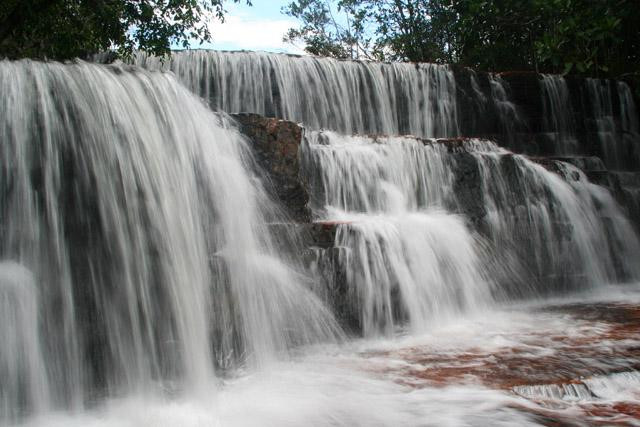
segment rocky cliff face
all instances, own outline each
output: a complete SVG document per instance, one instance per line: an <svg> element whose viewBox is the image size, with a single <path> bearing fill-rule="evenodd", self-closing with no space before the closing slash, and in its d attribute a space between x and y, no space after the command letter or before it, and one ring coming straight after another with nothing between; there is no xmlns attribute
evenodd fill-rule
<svg viewBox="0 0 640 427"><path fill-rule="evenodd" d="M395 163L392 169L401 174L412 168L418 173L431 173L423 182L436 188L436 193L419 186L407 193L411 197L417 197L414 208L420 210L435 204L464 219L469 228L495 247L487 256L492 259L518 258L519 267L527 271L529 280L538 281L545 288L560 290L583 284L588 280L579 264L575 264L576 238L580 237L582 223L572 223L572 218L562 213L564 200L549 181L533 169L534 162L567 182L583 187L587 179L608 188L620 202L625 202L629 213L637 220L637 207L627 195L618 175L609 172L600 158L593 156L526 156L528 163L522 158L498 147L493 142L469 138L446 138L390 137L375 135L349 138L344 142L353 150L360 140L364 151L379 145L383 157ZM348 247L341 245L340 229L344 238L352 225L342 220L325 220L321 208L326 204L340 205L340 201L329 202L330 195L324 194L330 178L322 165L319 170L313 169L319 159L310 159L312 145L331 158L335 155L345 160L344 154L330 139L344 138L334 133L310 132L292 122L249 114L234 115L253 149L267 180L295 223L277 226L296 230L303 238L306 249L303 256L306 265L320 282L323 296L334 307L345 328L356 331L362 330L363 326L348 286ZM375 207L379 201L374 194L380 190L380 184L365 177L361 171L337 168L328 173L341 177L353 173L360 180L356 186L364 191L355 199L351 196L343 201L356 210L361 208L357 198L363 197L362 203L373 203L367 210ZM491 273L505 292L515 294L522 293L521 283L515 283L509 270L504 277L495 272ZM607 216L612 214L604 208L591 219L601 225L601 236L615 232ZM384 151L383 146L393 150L394 144L405 144L404 148L415 146L407 160L400 160L401 152ZM389 165L370 165L361 158L354 158L353 167L372 167L371 174ZM621 278L629 274L623 268L612 266ZM631 181L636 175L633 171L619 175ZM429 151L434 158L419 158ZM422 200L421 192L429 193L428 200ZM591 206L587 196L585 201L594 212L600 210ZM417 164L402 163L413 158ZM638 185L633 180L625 185ZM315 139L310 146L311 134Z"/></svg>
<svg viewBox="0 0 640 427"><path fill-rule="evenodd" d="M313 224L309 207L309 186L308 179L301 170L300 159L300 149L304 136L304 127L293 122L274 118L269 118L254 114L245 113L232 115L239 125L242 133L248 138L260 168L266 171L267 187L286 209L290 219L301 224ZM529 156L530 159L542 165L553 172L560 173L556 165L558 161L571 164L583 171L591 182L606 187L627 210L630 218L640 227L640 207L637 188L640 188L640 173L634 171L614 172L608 170L601 158L596 156L538 154ZM424 144L443 144L456 159L455 190L461 203L455 208L472 222L481 223L483 219L485 206L481 197L479 172L472 156L466 150L463 143L471 138L449 138L431 139L412 137ZM326 224L321 227L305 228L305 234L312 245L328 247L326 230L336 224ZM530 78L536 74L526 74L522 87L521 92L533 91ZM505 135L492 134L496 141L508 146ZM508 172L508 157L502 163Z"/></svg>
<svg viewBox="0 0 640 427"><path fill-rule="evenodd" d="M610 184L632 212L640 203L640 177L640 123L638 90L628 82L544 75L528 72L481 73L465 68L432 64L390 63L345 61L307 56L301 57L254 52L189 51L176 53L167 61L143 55L136 56L135 63L145 68L171 70L180 81L208 102L213 109L231 113L247 112L303 123L308 130L328 129L345 135L360 134L414 135L420 137L477 137L492 140L514 152L541 157L584 158L597 157L603 160L597 169L586 164L584 172L591 176L600 175L600 182ZM294 182L279 172L275 191L281 200L298 197ZM273 129L254 136L264 139L276 137ZM276 158L267 152L261 158L268 162ZM299 210L293 216L302 219L309 214ZM246 117L243 121L259 120ZM295 159L289 155L286 162Z"/></svg>
<svg viewBox="0 0 640 427"><path fill-rule="evenodd" d="M584 171L591 181L609 188L627 211L636 224L640 224L640 143L637 90L625 82L544 75L528 72L510 72L498 74L477 73L467 68L455 70L456 92L461 134L488 138L513 151L537 157L552 158L573 164Z"/></svg>
<svg viewBox="0 0 640 427"><path fill-rule="evenodd" d="M545 75L528 72L507 72L498 74L478 73L465 68L455 70L456 90L460 129L463 135L488 137L514 151L532 155L544 156L569 154L601 157L609 169L622 170L640 170L640 139L637 134L638 130L630 121L638 121L638 99L635 91L626 82Z"/></svg>
<svg viewBox="0 0 640 427"><path fill-rule="evenodd" d="M287 212L294 221L303 223L310 221L310 212L307 206L309 198L305 185L300 178L299 147L302 140L303 128L295 123L289 121L264 117L257 114L244 113L232 115L239 125L241 132L248 138L254 151L256 160L261 168L267 172L268 180L266 187L273 192L274 198L287 208Z"/></svg>

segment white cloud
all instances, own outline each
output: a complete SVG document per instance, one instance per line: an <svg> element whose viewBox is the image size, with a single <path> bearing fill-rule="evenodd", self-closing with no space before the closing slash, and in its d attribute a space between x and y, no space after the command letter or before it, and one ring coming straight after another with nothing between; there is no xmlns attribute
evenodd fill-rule
<svg viewBox="0 0 640 427"><path fill-rule="evenodd" d="M264 19L241 13L232 14L228 13L223 24L218 21L212 22L211 31L213 40L211 46L216 49L243 50L260 50L304 54L303 48L281 41L288 29L297 25L296 21L281 18L275 19Z"/></svg>

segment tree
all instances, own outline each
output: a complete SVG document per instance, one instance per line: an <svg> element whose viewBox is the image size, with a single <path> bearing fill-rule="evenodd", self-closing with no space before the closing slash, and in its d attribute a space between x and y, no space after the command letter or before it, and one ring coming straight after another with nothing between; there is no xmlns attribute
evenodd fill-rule
<svg viewBox="0 0 640 427"><path fill-rule="evenodd" d="M462 64L488 70L525 69L547 72L565 73L569 72L590 75L617 75L637 68L637 50L627 48L632 45L638 46L640 32L626 31L625 26L629 27L640 18L637 0L514 0L468 1L456 0L451 3L460 22L459 31L458 59Z"/></svg>
<svg viewBox="0 0 640 427"><path fill-rule="evenodd" d="M187 47L191 41L202 42L210 40L211 36L207 21L214 16L222 20L224 16L223 0L3 0L0 6L0 57L17 58L24 57L58 59L81 58L106 49L114 49L122 56L129 56L135 48L147 51L156 55L163 55L170 52L170 46L174 43Z"/></svg>
<svg viewBox="0 0 640 427"><path fill-rule="evenodd" d="M368 36L365 25L369 17L367 10L363 7L366 2L355 0L340 0L334 3L323 0L297 0L282 9L283 13L298 19L302 22L300 28L290 28L284 37L284 41L294 43L299 40L305 44L305 50L312 55L327 56L343 59L359 59L363 57L369 59L374 58L374 53L370 45L371 40Z"/></svg>
<svg viewBox="0 0 640 427"><path fill-rule="evenodd" d="M376 43L378 49L385 52L387 59L417 62L452 62L453 58L449 54L446 41L448 34L439 24L443 22L439 14L434 13L434 8L439 6L438 2L427 0L395 0L391 1L378 1L372 2L374 13L370 14L377 25L376 33L378 37Z"/></svg>
<svg viewBox="0 0 640 427"><path fill-rule="evenodd" d="M305 43L307 52L317 55L356 59L360 58L386 60L398 60L440 62L451 62L450 38L452 34L446 26L450 23L441 18L448 12L442 9L441 2L430 0L341 0L332 2L327 0L296 0L283 9L285 13L300 20L300 27L290 29L284 39L290 42L301 40ZM438 10L443 13L433 13Z"/></svg>
<svg viewBox="0 0 640 427"><path fill-rule="evenodd" d="M640 75L640 32L637 27L640 17L639 0L354 0L348 1L310 0L296 0L284 11L301 20L301 26L290 30L286 40L300 39L307 43L307 51L313 54L348 57L350 45L364 49L360 56L382 59L419 62L454 63L488 71L517 70L533 70L541 72L569 73L596 76ZM343 19L333 19L332 6L344 13Z"/></svg>

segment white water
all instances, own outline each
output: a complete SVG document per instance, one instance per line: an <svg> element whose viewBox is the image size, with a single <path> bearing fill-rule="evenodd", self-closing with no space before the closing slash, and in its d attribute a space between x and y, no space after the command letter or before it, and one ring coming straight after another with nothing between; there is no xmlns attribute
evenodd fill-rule
<svg viewBox="0 0 640 427"><path fill-rule="evenodd" d="M558 288L560 282L569 287L585 288L602 284L638 278L640 273L639 253L640 244L632 226L608 191L590 183L580 170L566 163L552 162L552 166L558 173L551 172L521 156L513 155L495 146L492 150L472 152L480 171L482 198L486 211L484 219L487 232L502 261L507 263L514 254L518 259L511 268L532 279L537 277L538 290L544 293Z"/></svg>
<svg viewBox="0 0 640 427"><path fill-rule="evenodd" d="M617 82L616 87L619 106L616 106L620 109L616 112L620 115L620 121L619 125L620 133L618 137L618 155L620 159L620 166L628 170L630 164L631 168L640 161L640 126L638 122L639 114L630 88L628 84L624 82Z"/></svg>
<svg viewBox="0 0 640 427"><path fill-rule="evenodd" d="M443 210L448 196L453 190L453 165L445 145L408 137L346 137L330 132L308 132L302 149L303 169L310 186L315 215L322 219L344 223L338 227L335 245L348 249L341 253L340 263L345 270L352 304L360 314L360 325L366 336L391 332L397 327L407 323L414 332L421 331L465 311L482 308L491 301L490 274L481 262L483 251L482 244L467 227L462 217L450 214Z"/></svg>
<svg viewBox="0 0 640 427"><path fill-rule="evenodd" d="M250 112L292 120L314 129L326 128L345 133L361 133L412 134L424 136L449 136L458 134L455 82L451 69L447 66L431 64L375 63L336 60L328 58L300 57L253 52L177 51L168 61L140 54L135 57L135 64L146 68L171 70L188 88L208 101L212 108L228 112Z"/></svg>
<svg viewBox="0 0 640 427"><path fill-rule="evenodd" d="M523 128L523 120L517 107L509 98L506 88L507 84L501 76L496 74L489 74L490 91L495 110L496 110L500 127L500 131L506 138L506 140L510 147L522 148L517 136L517 131Z"/></svg>
<svg viewBox="0 0 640 427"><path fill-rule="evenodd" d="M8 417L17 417L21 403L25 402L29 410L36 412L45 410L49 401L47 377L40 342L38 318L38 291L35 286L34 280L30 272L18 264L4 261L0 263L0 341L4 349L0 354L0 377L2 381L0 388L0 413Z"/></svg>
<svg viewBox="0 0 640 427"><path fill-rule="evenodd" d="M540 147L528 140L532 132L545 134L543 149L546 153L556 155L600 155L611 170L631 170L640 159L639 134L633 132L629 122L637 119L637 111L627 83L592 79L570 87L566 79L558 75L543 75L540 82L542 117L527 117L510 98L507 81L497 74L488 74L485 88L481 87L475 74L469 70L470 94L463 85L456 82L467 70L456 73L448 66L429 64L410 64L346 61L315 57L273 54L261 52L224 52L199 50L176 52L168 60L137 53L133 61L136 65L153 70L169 70L194 93L207 100L212 109L231 113L248 112L295 121L310 129L323 129L348 134L416 135L422 137L449 137L488 134L497 136L503 144L520 153L537 153ZM523 111L532 108L524 104ZM620 105L614 105L616 98Z"/></svg>
<svg viewBox="0 0 640 427"><path fill-rule="evenodd" d="M392 334L393 328L408 324L411 333L419 333L438 324L447 322L463 313L485 309L492 301L489 274L482 264L482 247L465 225L463 218L439 211L405 212L373 215L334 213L332 220L347 221L351 224L339 226L335 245L349 249L342 253L341 264L345 271L353 303L361 311L361 326L366 337L380 333Z"/></svg>
<svg viewBox="0 0 640 427"><path fill-rule="evenodd" d="M588 79L580 86L576 85L570 90L568 82L564 77L557 75L543 75L540 81L542 92L543 118L543 132L547 132L553 143L552 153L556 155L580 155L597 153L610 170L623 170L636 169L640 156L638 145L640 138L637 121L638 114L631 90L627 83L596 79ZM572 105L572 99L576 99L578 94L582 100L582 107ZM581 94L571 93L577 87L581 90ZM591 147L594 143L598 147Z"/></svg>
<svg viewBox="0 0 640 427"><path fill-rule="evenodd" d="M617 140L615 132L616 128L614 117L612 96L610 82L604 80L592 79L587 79L586 87L595 126L601 148L603 159L606 164L612 165L614 169L620 169L624 161L625 154L623 148Z"/></svg>
<svg viewBox="0 0 640 427"><path fill-rule="evenodd" d="M477 140L455 141L422 140L411 137L345 137L332 132L307 132L301 155L305 178L310 185L314 212L319 219L339 222L335 245L347 249L341 252L341 263L346 273L353 310L360 312L360 324L366 335L390 331L406 322L412 330L424 330L447 318L486 307L496 299L562 292L640 277L640 245L632 227L607 191L590 183L578 169L560 162L551 163L558 173L551 172L521 156L513 155L490 142Z"/></svg>
<svg viewBox="0 0 640 427"><path fill-rule="evenodd" d="M0 264L0 334L4 338L0 351L0 420L14 420L23 412L32 413L48 407L78 409L105 396L161 389L210 395L215 388L214 366L259 365L282 356L290 347L329 340L339 333L330 313L304 285L309 280L277 253L264 218L276 210L251 174L251 160L242 138L222 116L216 116L169 75L125 68L89 65L5 61L0 64L0 110L2 226L0 230L0 259L9 260Z"/></svg>
<svg viewBox="0 0 640 427"><path fill-rule="evenodd" d="M131 396L120 399L111 399L90 410L76 413L49 413L29 421L26 426L87 426L104 427L169 425L242 427L259 426L422 426L547 425L548 418L537 418L529 412L538 409L559 408L550 414L570 416L569 420L582 419L586 426L598 418L582 418L582 404L595 403L610 405L621 403L637 404L640 400L637 393L638 375L633 371L581 379L594 394L587 399L577 399L551 391L566 387L544 384L500 390L482 385L483 376L471 375L450 384L435 385L419 378L420 373L444 366L473 368L475 364L492 363L496 355L510 355L532 360L560 357L569 339L592 341L595 348L610 349L613 344L602 339L613 326L603 322L579 319L563 311L548 311L548 303L529 306L518 305L474 316L459 318L423 334L385 340L357 341L338 347L312 347L289 362L271 365L269 369L225 381L214 398L168 398L161 396ZM600 301L638 304L638 288L609 288L601 293L564 301L555 304L595 303ZM638 344L638 338L616 344L629 349ZM612 356L604 351L605 357L592 363L606 363ZM577 361L566 355L567 368ZM635 360L620 360L622 366ZM469 355L478 355L470 361Z"/></svg>
<svg viewBox="0 0 640 427"><path fill-rule="evenodd" d="M576 128L573 115L575 110L572 105L568 86L566 80L561 75L542 75L541 85L542 89L544 118L543 123L546 132L550 132L554 139L556 145L555 150L555 154L580 154L579 142L575 136Z"/></svg>
<svg viewBox="0 0 640 427"><path fill-rule="evenodd" d="M424 426L481 426L485 425L510 426L514 424L528 426L538 425L533 419L508 406L523 402L508 394L479 387L452 387L444 389L431 388L416 390L351 369L335 368L341 359L330 359L321 363L315 360L290 366L279 366L277 373L266 373L227 386L216 400L200 401L187 400L171 401L159 399L131 399L111 402L98 410L74 416L67 414L50 414L45 418L35 419L26 426L78 427L173 426L197 427L203 426L246 427L294 427L302 425L315 427Z"/></svg>
<svg viewBox="0 0 640 427"><path fill-rule="evenodd" d="M354 306L365 341L326 345L341 334L330 312L311 291L321 287L271 237L266 221L279 218L278 209L265 197L245 142L223 115L213 114L171 76L126 67L24 62L0 62L0 154L0 322L0 422L59 426L218 425L224 426L525 425L543 422L529 413L539 406L518 396L537 389L506 389L486 383L472 374L436 385L422 377L443 367L473 369L475 353L488 363L505 352L533 360L565 351L564 340L593 338L605 350L637 345L636 340L607 341L608 324L520 306L506 311L499 308L504 299L574 290L603 290L606 282L639 278L640 249L634 232L607 191L587 182L585 175L569 165L553 162L546 168L480 140L435 141L404 137L346 137L330 132L309 132L301 155L316 218L339 222L335 241L349 286L345 303ZM218 109L284 114L318 128L329 124L346 131L413 132L422 135L457 135L458 128L453 77L450 68L431 65L366 64L260 54L182 53L166 65ZM635 373L624 373L584 380L603 399L616 402L615 393L634 402ZM499 78L491 78L492 97L505 117L518 115ZM633 362L620 357L615 368L629 369ZM596 358L591 362L596 368L609 363ZM557 385L540 384L543 394ZM151 69L161 65L143 57Z"/></svg>
<svg viewBox="0 0 640 427"><path fill-rule="evenodd" d="M576 384L544 385L526 386L516 387L514 391L518 394L531 399L539 399L549 401L559 400L575 402L597 402L601 400L610 401L636 401L640 395L639 391L640 387L640 373L633 371L628 372L616 373L605 376L596 376L585 379Z"/></svg>

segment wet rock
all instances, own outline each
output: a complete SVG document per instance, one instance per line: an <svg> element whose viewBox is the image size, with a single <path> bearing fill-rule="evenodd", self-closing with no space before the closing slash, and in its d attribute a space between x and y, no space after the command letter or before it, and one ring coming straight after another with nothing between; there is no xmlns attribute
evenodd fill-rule
<svg viewBox="0 0 640 427"><path fill-rule="evenodd" d="M460 134L492 139L502 146L519 153L537 156L552 156L567 152L566 141L570 138L571 152L577 155L601 157L610 169L640 170L639 143L638 135L629 133L622 124L624 120L616 80L600 80L595 84L587 79L568 76L564 78L569 98L566 107L571 111L566 111L571 129L554 129L549 126L549 112L545 103L545 94L542 75L532 72L509 71L493 75L462 68L455 69L457 111ZM497 77L507 96L504 101L497 98L495 87ZM594 87L601 92L603 106L594 106ZM511 105L518 117L505 116L505 100Z"/></svg>
<svg viewBox="0 0 640 427"><path fill-rule="evenodd" d="M240 126L240 131L247 137L253 150L259 166L267 173L270 183L266 187L283 205L292 219L299 222L310 222L310 213L307 207L309 195L300 178L300 165L298 151L302 138L303 130L298 124L288 121L265 117L255 114L244 113L232 115Z"/></svg>
<svg viewBox="0 0 640 427"><path fill-rule="evenodd" d="M496 390L501 390L526 399L518 409L534 414L545 425L636 425L640 415L638 400L602 395L600 384L626 383L629 390L640 381L638 355L638 339L640 331L640 307L634 304L614 303L578 303L542 308L539 313L549 313L570 317L580 332L557 329L539 331L532 329L528 334L511 336L498 348L482 348L471 346L463 349L439 348L437 344L417 345L389 350L371 351L362 355L370 362L361 368L388 377L401 384L418 389L428 387L447 387L459 385L479 385ZM609 388L607 393L616 395L616 388Z"/></svg>

